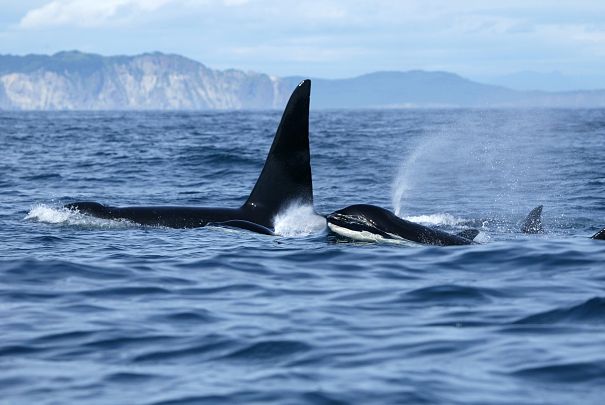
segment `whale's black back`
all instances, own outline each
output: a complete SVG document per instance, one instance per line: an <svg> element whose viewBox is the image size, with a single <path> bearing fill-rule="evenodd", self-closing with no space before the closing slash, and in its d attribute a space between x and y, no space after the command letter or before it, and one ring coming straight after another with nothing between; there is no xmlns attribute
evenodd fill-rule
<svg viewBox="0 0 605 405"><path fill-rule="evenodd" d="M281 209L295 201L312 205L313 201L312 181L309 145L309 126L310 80L305 80L299 84L291 96L283 115L263 169L247 201L241 208L247 211L254 212L256 217L273 218Z"/></svg>

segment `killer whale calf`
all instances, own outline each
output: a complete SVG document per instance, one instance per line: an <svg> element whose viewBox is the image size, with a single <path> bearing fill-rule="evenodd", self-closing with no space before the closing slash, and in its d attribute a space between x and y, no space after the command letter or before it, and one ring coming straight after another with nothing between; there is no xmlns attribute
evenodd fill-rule
<svg viewBox="0 0 605 405"><path fill-rule="evenodd" d="M456 234L449 233L400 218L390 211L377 206L366 204L355 204L332 213L327 216L327 225L331 232L339 236L354 240L369 241L404 241L427 245L448 246L478 244L474 240L479 233L476 229L470 228ZM532 210L524 220L520 230L527 234L538 234L545 233L542 223L542 217L543 206L541 205ZM590 239L605 240L605 227L591 237Z"/></svg>
<svg viewBox="0 0 605 405"><path fill-rule="evenodd" d="M390 241L406 241L421 244L442 246L465 245L477 244L473 240L480 232L475 229L467 229L458 234L452 234L400 218L390 211L374 205L364 204L357 204L335 211L327 216L327 224L329 229L337 235L356 240L369 241L383 240Z"/></svg>
<svg viewBox="0 0 605 405"><path fill-rule="evenodd" d="M174 228L192 228L210 225L244 229L263 234L274 235L274 217L294 202L313 207L313 194L309 144L309 112L311 80L303 80L294 90L286 106L262 171L246 202L240 208L227 208L176 206L141 206L115 207L87 201L65 204L66 208L103 219L127 220L143 225L162 226Z"/></svg>

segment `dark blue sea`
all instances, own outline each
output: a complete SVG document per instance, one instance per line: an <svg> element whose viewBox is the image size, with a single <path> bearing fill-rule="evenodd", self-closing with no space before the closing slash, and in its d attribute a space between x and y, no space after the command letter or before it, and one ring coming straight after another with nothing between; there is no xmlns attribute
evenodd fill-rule
<svg viewBox="0 0 605 405"><path fill-rule="evenodd" d="M311 102L310 136L316 211L325 214L354 203L369 203L387 207L403 217L448 231L478 228L480 245L457 247L406 246L397 244L349 242L332 237L309 211L299 210L282 221L277 237L224 228L170 229L92 218L62 209L63 204L86 199L112 205L180 205L237 207L245 200L259 174L282 112L0 112L0 403L13 404L358 404L602 404L605 399L605 242L588 238L605 224L605 110L405 110L315 111ZM543 203L545 235L524 235L518 229L529 210Z"/></svg>

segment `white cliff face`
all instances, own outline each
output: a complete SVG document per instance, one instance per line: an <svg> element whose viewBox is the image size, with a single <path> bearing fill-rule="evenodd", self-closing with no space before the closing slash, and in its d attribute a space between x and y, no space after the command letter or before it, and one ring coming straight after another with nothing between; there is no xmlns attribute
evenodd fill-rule
<svg viewBox="0 0 605 405"><path fill-rule="evenodd" d="M68 52L46 57L39 57L37 63L27 63L30 56L12 57L12 66L3 67L0 55L0 108L26 110L112 110L133 109L137 110L210 109L262 109L283 107L287 94L281 94L282 88L278 79L262 74L231 70L221 71L209 69L202 64L176 55L148 54L130 57L103 57L75 52ZM16 58L24 67L14 66Z"/></svg>
<svg viewBox="0 0 605 405"><path fill-rule="evenodd" d="M15 107L19 109L55 109L59 108L70 109L74 108L74 102L69 95L70 91L70 84L66 78L52 72L38 71L31 74L14 73L4 75L0 77L0 82L4 88L4 94L7 100L7 105Z"/></svg>

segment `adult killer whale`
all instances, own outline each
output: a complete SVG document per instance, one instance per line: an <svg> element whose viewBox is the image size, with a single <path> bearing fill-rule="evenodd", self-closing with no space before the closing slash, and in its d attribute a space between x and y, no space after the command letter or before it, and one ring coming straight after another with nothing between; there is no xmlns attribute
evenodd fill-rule
<svg viewBox="0 0 605 405"><path fill-rule="evenodd" d="M274 234L274 217L293 202L313 206L313 198L309 143L309 109L311 80L304 80L294 90L286 106L268 155L260 175L246 202L240 208L223 208L179 206L119 207L108 206L95 202L76 202L64 205L66 208L104 219L125 219L139 224L177 228L191 228L213 225L240 228L264 234Z"/></svg>

